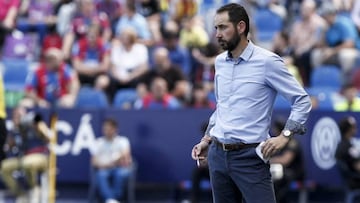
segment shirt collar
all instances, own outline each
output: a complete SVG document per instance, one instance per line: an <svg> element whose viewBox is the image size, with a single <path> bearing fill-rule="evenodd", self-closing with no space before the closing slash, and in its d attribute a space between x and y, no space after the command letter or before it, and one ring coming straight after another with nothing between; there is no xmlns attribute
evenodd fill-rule
<svg viewBox="0 0 360 203"><path fill-rule="evenodd" d="M241 55L236 59L233 58L231 52L228 51L227 55L225 60L227 61L231 61L236 63L234 64L239 64L241 60L248 61L250 58L253 52L254 48L254 45L250 40L247 46L243 51Z"/></svg>

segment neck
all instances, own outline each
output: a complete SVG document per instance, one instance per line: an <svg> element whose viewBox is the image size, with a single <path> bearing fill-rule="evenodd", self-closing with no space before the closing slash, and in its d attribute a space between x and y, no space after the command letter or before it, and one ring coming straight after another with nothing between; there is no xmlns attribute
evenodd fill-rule
<svg viewBox="0 0 360 203"><path fill-rule="evenodd" d="M247 46L249 42L246 37L242 37L240 42L237 46L232 52L231 50L231 53L233 57L234 58L238 58L242 53Z"/></svg>

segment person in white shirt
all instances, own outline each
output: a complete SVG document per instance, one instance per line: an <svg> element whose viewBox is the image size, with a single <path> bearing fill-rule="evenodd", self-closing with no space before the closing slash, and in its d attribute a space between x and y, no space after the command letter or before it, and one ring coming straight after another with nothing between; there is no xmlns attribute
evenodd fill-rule
<svg viewBox="0 0 360 203"><path fill-rule="evenodd" d="M126 87L136 87L137 81L142 75L148 71L149 67L148 65L149 61L149 57L148 50L146 46L142 44L137 42L138 38L135 30L130 27L126 27L118 36L118 38L114 39L112 43L110 61L111 59L111 68L110 72L111 78L111 86L109 92L114 94L118 89Z"/></svg>
<svg viewBox="0 0 360 203"><path fill-rule="evenodd" d="M113 119L109 118L104 121L102 126L103 136L99 138L95 143L95 148L94 152L92 156L92 165L96 170L96 179L100 194L106 203L118 203L117 199L122 199L124 190L123 190L126 179L130 173L130 167L132 162L130 144L128 138L118 135L118 123ZM112 184L110 184L109 179L112 178Z"/></svg>

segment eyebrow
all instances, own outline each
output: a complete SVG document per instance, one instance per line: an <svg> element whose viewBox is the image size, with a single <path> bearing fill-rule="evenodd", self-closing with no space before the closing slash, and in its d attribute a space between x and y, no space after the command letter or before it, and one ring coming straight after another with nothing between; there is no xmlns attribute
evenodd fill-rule
<svg viewBox="0 0 360 203"><path fill-rule="evenodd" d="M214 26L215 29L227 27L229 25L222 23Z"/></svg>

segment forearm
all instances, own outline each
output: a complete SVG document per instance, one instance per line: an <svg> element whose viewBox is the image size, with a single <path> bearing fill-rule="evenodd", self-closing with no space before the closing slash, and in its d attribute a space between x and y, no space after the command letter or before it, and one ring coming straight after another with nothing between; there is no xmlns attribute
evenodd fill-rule
<svg viewBox="0 0 360 203"><path fill-rule="evenodd" d="M28 90L27 92L26 90L25 96L30 99L34 101L36 104L40 103L43 99L37 96L37 94L32 90Z"/></svg>
<svg viewBox="0 0 360 203"><path fill-rule="evenodd" d="M108 29L108 28L104 30L102 36L102 38L104 42L110 42L111 37L112 33L111 29Z"/></svg>
<svg viewBox="0 0 360 203"><path fill-rule="evenodd" d="M142 64L140 67L133 71L130 75L131 80L136 78L142 75L148 70L148 66L146 64Z"/></svg>
<svg viewBox="0 0 360 203"><path fill-rule="evenodd" d="M108 72L111 65L110 58L110 57L108 54L104 56L100 64L100 69L103 70L101 71L105 73Z"/></svg>
<svg viewBox="0 0 360 203"><path fill-rule="evenodd" d="M76 73L87 75L93 75L97 74L101 72L101 69L99 67L97 68L87 66L85 63L78 58L75 58L73 61L73 65L74 69L78 72Z"/></svg>
<svg viewBox="0 0 360 203"><path fill-rule="evenodd" d="M11 7L7 14L5 20L4 18L3 24L4 26L10 29L14 28L15 24L15 20L17 16L18 12L18 9L15 7Z"/></svg>
<svg viewBox="0 0 360 203"><path fill-rule="evenodd" d="M73 33L69 32L64 36L62 50L64 54L65 59L69 59L70 58L71 48L75 39L75 35Z"/></svg>
<svg viewBox="0 0 360 203"><path fill-rule="evenodd" d="M345 41L339 45L335 47L334 48L334 53L337 53L343 49L350 48L355 48L355 44L353 40L347 40Z"/></svg>
<svg viewBox="0 0 360 203"><path fill-rule="evenodd" d="M74 73L74 75L72 79L71 80L69 87L69 94L75 96L78 94L80 87L80 83L78 77L76 73Z"/></svg>

